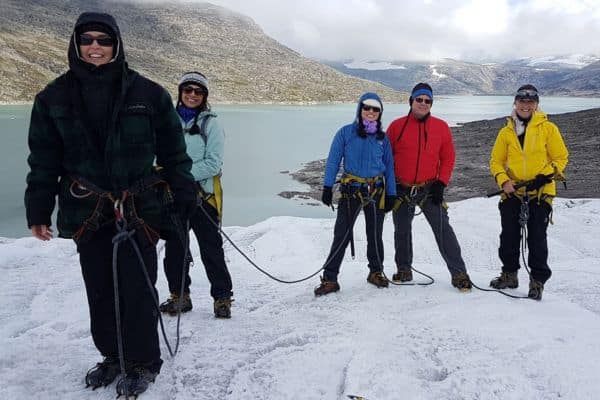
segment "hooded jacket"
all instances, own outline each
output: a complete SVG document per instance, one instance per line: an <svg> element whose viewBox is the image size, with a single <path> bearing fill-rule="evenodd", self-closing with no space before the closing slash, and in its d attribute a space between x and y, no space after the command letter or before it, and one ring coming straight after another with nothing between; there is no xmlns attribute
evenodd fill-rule
<svg viewBox="0 0 600 400"><path fill-rule="evenodd" d="M201 186L204 192L209 193L214 193L214 187L213 178L221 173L223 163L225 135L223 130L217 120L217 114L211 111L206 110L199 113L196 123L199 128L205 118L209 118L206 124L206 143L200 135L192 135L188 133L196 121L193 119L186 123L182 118L181 123L183 127L187 151L193 162L191 171L194 178Z"/></svg>
<svg viewBox="0 0 600 400"><path fill-rule="evenodd" d="M394 120L386 130L390 141L395 162L395 174L397 181L407 185L420 184L432 181L439 180L448 186L455 162L455 150L450 129L446 122L430 115L421 120L415 118L414 114L410 113L407 116Z"/></svg>
<svg viewBox="0 0 600 400"><path fill-rule="evenodd" d="M383 104L379 96L374 93L365 93L359 99L354 122L344 126L337 131L332 142L326 164L324 182L324 186L333 186L342 161L344 172L363 178L371 178L384 175L386 183L386 193L395 197L396 191L394 173L394 164L389 139L384 135L376 134L359 137L359 127L361 115L361 103L367 99L374 99Z"/></svg>
<svg viewBox="0 0 600 400"><path fill-rule="evenodd" d="M540 111L536 111L527 125L523 147L520 143L515 128L515 121L511 118L507 118L507 124L499 132L491 153L490 170L500 188L509 179L517 183L533 179L539 174L549 175L553 173L555 168L562 174L568 162L569 153L557 126L548 120L546 114ZM543 186L542 193L552 196L556 194L555 182L554 181Z"/></svg>
<svg viewBox="0 0 600 400"><path fill-rule="evenodd" d="M116 22L110 15L99 13L83 13L77 21L68 51L70 69L51 83L36 96L33 105L28 139L30 151L25 202L28 225L51 225L51 215L55 206L55 196L59 198L58 228L60 237L71 237L95 208L95 196L77 198L70 193L71 175L81 176L103 189L117 193L126 189L153 173L154 158L164 169L166 179L172 187L182 186L193 179L190 173L191 161L186 152L180 122L169 95L165 89L128 68L124 55L122 39ZM118 38L112 62L97 67L80 60L75 37L77 28L90 22L98 22L110 27ZM156 193L150 191L136 197L136 212L150 225L156 227L160 224L161 204Z"/></svg>

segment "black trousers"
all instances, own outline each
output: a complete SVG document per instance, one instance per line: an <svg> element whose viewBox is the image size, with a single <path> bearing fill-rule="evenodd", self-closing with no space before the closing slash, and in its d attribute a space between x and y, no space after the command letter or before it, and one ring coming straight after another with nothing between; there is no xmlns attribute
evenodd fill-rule
<svg viewBox="0 0 600 400"><path fill-rule="evenodd" d="M362 206L359 198L355 197L344 197L339 201L334 232L334 238L324 271L324 278L329 281L336 281L345 252L350 240L350 232L353 228L356 216ZM372 271L383 271L383 264L384 252L382 235L385 212L377 207L378 199L374 201L367 204L363 207L366 225L367 250L368 268Z"/></svg>
<svg viewBox="0 0 600 400"><path fill-rule="evenodd" d="M552 273L547 263L548 256L547 231L551 206L545 201L534 200L528 201L529 217L527 224L528 263L532 279L545 283L550 277ZM507 272L516 272L521 267L519 262L521 239L521 227L519 223L519 217L522 203L519 198L512 196L500 202L499 206L502 230L500 236L499 256L503 264L502 271Z"/></svg>
<svg viewBox="0 0 600 400"><path fill-rule="evenodd" d="M195 214L189 220L191 228L196 236L199 246L201 258L203 264L211 286L210 292L213 299L221 299L233 296L231 277L225 262L222 237L218 229L211 221L218 223L218 214L216 209L204 201L202 204L203 210L198 206ZM166 241L165 248L164 270L166 275L170 292L176 294L180 294L182 277L184 270L183 258L185 253L183 245L175 232L169 232L169 236ZM189 293L191 281L189 274L189 262L186 261L186 273L184 287L184 293Z"/></svg>
<svg viewBox="0 0 600 400"><path fill-rule="evenodd" d="M131 243L127 240L119 245L117 260L117 269L121 324L121 329L126 365L144 364L156 371L160 370L161 360L157 328L158 316L153 296L157 296L155 286L157 275L157 258L155 245L147 240L144 235L133 235L138 244L153 288L148 287L140 262ZM92 338L97 348L103 356L118 356L112 264L113 245L111 241L116 232L114 225L110 225L101 229L87 241L78 245L79 257L87 294L90 313Z"/></svg>
<svg viewBox="0 0 600 400"><path fill-rule="evenodd" d="M412 223L415 215L417 203L421 205L422 211L433 232L440 254L444 260L449 271L452 276L461 273L466 273L466 267L461 254L461 249L454 231L450 224L447 210L441 205L433 204L429 195L427 186L418 189L411 199L410 194L410 189L397 184L397 194L412 200L403 202L400 208L393 213L395 254L395 261L398 268L412 268L413 259Z"/></svg>

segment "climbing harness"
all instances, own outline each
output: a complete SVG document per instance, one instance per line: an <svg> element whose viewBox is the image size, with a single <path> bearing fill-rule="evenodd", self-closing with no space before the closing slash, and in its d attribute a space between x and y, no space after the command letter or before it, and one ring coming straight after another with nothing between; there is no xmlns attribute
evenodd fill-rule
<svg viewBox="0 0 600 400"><path fill-rule="evenodd" d="M385 209L385 179L383 175L367 178L359 177L346 172L337 183L341 183L341 188L342 196L351 197L358 197L363 206L374 199L379 197L378 205L379 209Z"/></svg>
<svg viewBox="0 0 600 400"><path fill-rule="evenodd" d="M72 237L77 244L87 240L102 227L108 225L113 219L117 233L111 239L113 245L112 258L112 267L116 331L118 351L122 380L126 375L121 323L118 271L118 249L122 243L128 241L131 245L137 257L147 285L154 301L160 324L162 335L170 355L174 357L178 351L179 341L179 318L177 324L177 342L174 352L167 338L161 314L159 310L159 301L137 242L133 237L142 229L146 240L155 245L159 238L158 233L151 228L138 216L135 206L134 197L156 186L163 186L165 195L163 199L164 205L172 203L172 196L166 182L159 176L154 174L136 182L133 186L117 194L103 189L84 178L80 176L71 175L70 193L76 198L82 199L92 196L97 196L96 206L90 217L85 220L82 226ZM103 213L111 202L112 204L113 216L109 217ZM127 386L125 384L125 398L129 398ZM188 249L187 241L182 237L182 242ZM183 261L187 258L187 250Z"/></svg>
<svg viewBox="0 0 600 400"><path fill-rule="evenodd" d="M431 180L420 183L408 183L398 180L397 181L397 186L401 186L403 194L399 196L400 203L398 208L406 204L409 207L415 208L419 206L420 211L413 216L418 216L422 214L424 205L426 201L430 196L430 191L431 185L434 181ZM443 201L442 206L447 209L448 208L447 204Z"/></svg>
<svg viewBox="0 0 600 400"><path fill-rule="evenodd" d="M167 182L155 173L145 178L140 179L131 187L121 192L113 192L102 189L85 178L77 175L68 175L72 182L68 188L72 196L79 199L83 199L92 196L96 196L97 200L92 214L85 220L82 225L73 235L73 240L77 243L84 242L102 227L108 225L118 215L113 216L105 215L110 205L120 205L115 209L118 210L121 216L127 218L130 229L142 229L148 240L152 243L156 243L159 238L158 233L148 226L138 215L135 207L134 198L142 193L147 191L157 186L162 186L166 188Z"/></svg>

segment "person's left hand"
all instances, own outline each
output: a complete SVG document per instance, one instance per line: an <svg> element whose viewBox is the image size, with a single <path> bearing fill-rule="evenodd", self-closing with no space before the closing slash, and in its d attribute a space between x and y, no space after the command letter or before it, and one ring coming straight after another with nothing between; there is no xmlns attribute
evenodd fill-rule
<svg viewBox="0 0 600 400"><path fill-rule="evenodd" d="M325 186L323 187L322 196L322 202L327 206L331 206L332 204L332 199L333 195L331 186Z"/></svg>
<svg viewBox="0 0 600 400"><path fill-rule="evenodd" d="M431 185L430 190L430 196L431 200L434 205L441 205L444 200L443 196L444 192L445 184L438 180Z"/></svg>
<svg viewBox="0 0 600 400"><path fill-rule="evenodd" d="M185 221L190 219L190 217L194 215L197 209L198 205L198 194L195 183L190 183L181 186L173 190L174 204L175 209L178 215Z"/></svg>
<svg viewBox="0 0 600 400"><path fill-rule="evenodd" d="M552 178L547 177L547 176L542 174L538 174L533 181L533 182L527 185L527 190L538 190L545 185L552 182Z"/></svg>
<svg viewBox="0 0 600 400"><path fill-rule="evenodd" d="M31 228L32 236L33 236L39 240L46 241L51 240L53 237L53 232L52 228L46 225L32 225Z"/></svg>

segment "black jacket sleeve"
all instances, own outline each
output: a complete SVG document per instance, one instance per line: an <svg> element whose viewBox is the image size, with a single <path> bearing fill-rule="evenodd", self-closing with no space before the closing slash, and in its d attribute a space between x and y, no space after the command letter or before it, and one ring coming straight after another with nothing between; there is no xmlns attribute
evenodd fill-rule
<svg viewBox="0 0 600 400"><path fill-rule="evenodd" d="M30 153L28 159L30 170L26 178L27 183L24 200L28 227L35 225L51 225L51 216L55 206L55 199L59 190L59 179L61 174L64 149L62 139L56 129L53 121L49 114L46 106L38 95L35 100L32 110L28 138Z"/></svg>

